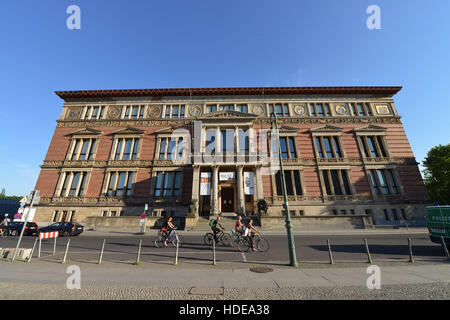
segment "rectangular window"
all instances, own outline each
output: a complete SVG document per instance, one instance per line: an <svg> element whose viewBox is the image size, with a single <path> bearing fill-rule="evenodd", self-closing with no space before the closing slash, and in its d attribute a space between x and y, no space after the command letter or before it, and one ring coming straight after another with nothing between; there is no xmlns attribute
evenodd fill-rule
<svg viewBox="0 0 450 320"><path fill-rule="evenodd" d="M182 159L183 157L184 146L182 137L174 137L170 138L160 138L159 160L171 160Z"/></svg>
<svg viewBox="0 0 450 320"><path fill-rule="evenodd" d="M238 104L237 107L237 111L245 113L248 113L248 108L247 104Z"/></svg>
<svg viewBox="0 0 450 320"><path fill-rule="evenodd" d="M207 105L206 108L206 112L209 113L216 112L217 110L217 105Z"/></svg>
<svg viewBox="0 0 450 320"><path fill-rule="evenodd" d="M93 160L95 155L96 154L94 154L97 141L97 139L90 138L92 139L78 138L80 139L75 139L73 150L71 155L69 158L72 160Z"/></svg>
<svg viewBox="0 0 450 320"><path fill-rule="evenodd" d="M165 119L166 118L174 118L172 119L184 118L185 116L185 105L166 105Z"/></svg>
<svg viewBox="0 0 450 320"><path fill-rule="evenodd" d="M181 196L181 176L182 172L174 171L172 172L157 172L154 194L155 197L164 197Z"/></svg>
<svg viewBox="0 0 450 320"><path fill-rule="evenodd" d="M136 160L138 155L140 139L136 138L118 138L117 140L116 149L114 152L114 160Z"/></svg>
<svg viewBox="0 0 450 320"><path fill-rule="evenodd" d="M219 107L219 111L220 109L221 111L224 110L234 111L234 105L220 105Z"/></svg>
<svg viewBox="0 0 450 320"><path fill-rule="evenodd" d="M296 158L297 156L294 137L281 137L279 138L280 144L281 155L283 159L292 158ZM275 139L272 143L272 153L274 158L278 158L279 151L278 148L278 144L276 140Z"/></svg>
<svg viewBox="0 0 450 320"><path fill-rule="evenodd" d="M398 188L397 183L394 177L394 173L392 169L381 169L377 170L368 170L369 179L372 185L375 190L376 194L382 194L386 195L391 194L398 194L399 192Z"/></svg>
<svg viewBox="0 0 450 320"><path fill-rule="evenodd" d="M327 195L351 195L352 193L348 176L347 170L322 170L322 174L325 187L325 191Z"/></svg>
<svg viewBox="0 0 450 320"><path fill-rule="evenodd" d="M309 105L310 115L314 117L330 117L331 115L331 111L330 107L328 103L310 103Z"/></svg>
<svg viewBox="0 0 450 320"><path fill-rule="evenodd" d="M87 108L86 106L86 111L84 115L84 120L91 120L104 119L104 114L106 107L107 106L88 106Z"/></svg>
<svg viewBox="0 0 450 320"><path fill-rule="evenodd" d="M335 136L319 136L321 137L316 137L316 143L317 153L320 159L321 158L342 158L343 156L342 151L340 145L339 137Z"/></svg>
<svg viewBox="0 0 450 320"><path fill-rule="evenodd" d="M70 197L79 197L83 196L87 179L87 172L66 172L61 191L60 196L63 197L69 196Z"/></svg>
<svg viewBox="0 0 450 320"><path fill-rule="evenodd" d="M322 158L324 158L324 155L321 144L321 139L318 137L316 137L316 145L319 157Z"/></svg>
<svg viewBox="0 0 450 320"><path fill-rule="evenodd" d="M350 105L351 107L353 117L354 116L372 116L372 111L371 113L370 105L367 103L351 103Z"/></svg>
<svg viewBox="0 0 450 320"><path fill-rule="evenodd" d="M122 171L118 172L110 172L110 180L107 193L108 196L122 197L127 196L131 196L134 183L133 181L135 173L131 171Z"/></svg>
<svg viewBox="0 0 450 320"><path fill-rule="evenodd" d="M275 113L276 116L279 117L289 117L289 109L288 104L283 104L279 103L277 104L269 104L269 110L270 114Z"/></svg>
<svg viewBox="0 0 450 320"><path fill-rule="evenodd" d="M300 171L296 170L284 170L285 175L286 187L287 195L302 195L302 190L300 178ZM277 171L275 175L275 180L276 192L278 196L282 196L283 195L282 188L282 182L281 171Z"/></svg>
<svg viewBox="0 0 450 320"><path fill-rule="evenodd" d="M127 106L125 107L125 111L123 117L123 119L144 119L145 105L134 105L132 106Z"/></svg>

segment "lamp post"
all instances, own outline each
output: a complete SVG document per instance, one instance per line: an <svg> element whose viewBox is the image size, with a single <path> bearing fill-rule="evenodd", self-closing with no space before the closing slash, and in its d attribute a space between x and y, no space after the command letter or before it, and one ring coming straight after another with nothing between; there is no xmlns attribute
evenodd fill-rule
<svg viewBox="0 0 450 320"><path fill-rule="evenodd" d="M284 200L284 207L286 214L285 224L287 232L289 250L290 262L290 266L298 267L295 249L295 244L294 237L292 231L292 227L291 223L290 212L288 202L286 185L285 176L281 154L281 149L279 135L278 127L276 117L276 115L272 112L270 116L271 128L272 133L275 125L275 130L278 142L278 154L282 184L282 188ZM271 141L273 141L272 138L271 136Z"/></svg>

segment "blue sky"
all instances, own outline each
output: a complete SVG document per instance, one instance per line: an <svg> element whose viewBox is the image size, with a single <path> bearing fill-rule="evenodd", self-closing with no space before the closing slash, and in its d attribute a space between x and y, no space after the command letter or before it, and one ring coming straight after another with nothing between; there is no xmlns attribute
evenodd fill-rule
<svg viewBox="0 0 450 320"><path fill-rule="evenodd" d="M141 0L44 0L38 1L2 0L0 4L0 105L1 109L0 188L6 188L7 194L25 195L33 189L64 102L54 94L56 90L160 88L181 87L290 86L382 86L399 85L405 87L394 98L417 161L422 161L431 146L450 143L450 84L448 78L450 74L450 0L421 1L417 0L348 0L344 1L256 0L167 0L161 1ZM81 8L81 30L70 30L66 28L67 7L74 4ZM367 9L371 4L381 7L381 30L370 30L366 27Z"/></svg>

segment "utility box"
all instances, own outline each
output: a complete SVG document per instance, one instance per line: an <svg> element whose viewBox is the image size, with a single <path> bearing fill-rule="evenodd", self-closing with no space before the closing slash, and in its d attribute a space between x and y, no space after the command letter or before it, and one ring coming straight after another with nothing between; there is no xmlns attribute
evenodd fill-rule
<svg viewBox="0 0 450 320"><path fill-rule="evenodd" d="M450 243L450 206L431 206L426 208L426 212L427 226L429 231L429 235L432 242L441 244L442 242L441 237L443 237L446 244L449 245Z"/></svg>

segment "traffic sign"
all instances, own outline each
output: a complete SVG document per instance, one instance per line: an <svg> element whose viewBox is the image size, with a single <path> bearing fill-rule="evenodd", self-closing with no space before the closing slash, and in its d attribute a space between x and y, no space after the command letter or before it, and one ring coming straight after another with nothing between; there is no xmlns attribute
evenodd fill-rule
<svg viewBox="0 0 450 320"><path fill-rule="evenodd" d="M14 219L21 219L22 215L21 213L18 213L14 215Z"/></svg>

